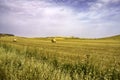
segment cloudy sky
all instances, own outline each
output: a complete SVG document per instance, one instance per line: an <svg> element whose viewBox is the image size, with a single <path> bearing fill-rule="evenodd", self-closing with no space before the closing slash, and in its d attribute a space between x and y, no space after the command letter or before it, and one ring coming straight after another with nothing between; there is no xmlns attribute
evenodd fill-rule
<svg viewBox="0 0 120 80"><path fill-rule="evenodd" d="M103 37L107 36L116 35L120 34L120 0L0 0L0 33L11 33L19 36L34 37L54 36L72 36L90 38Z"/></svg>

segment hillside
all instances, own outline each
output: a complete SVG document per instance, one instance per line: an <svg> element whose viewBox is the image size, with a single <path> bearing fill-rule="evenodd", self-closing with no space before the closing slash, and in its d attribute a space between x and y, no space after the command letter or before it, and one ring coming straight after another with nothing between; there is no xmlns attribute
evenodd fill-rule
<svg viewBox="0 0 120 80"><path fill-rule="evenodd" d="M111 39L116 40L120 40L120 35L117 35L113 36L102 38L100 39Z"/></svg>
<svg viewBox="0 0 120 80"><path fill-rule="evenodd" d="M120 40L120 35L116 35L107 37L99 38L87 38L75 37L64 37L66 36L62 37L45 37L48 39L57 38L55 39L62 40L66 39L77 40L97 40L101 39L99 40L104 39L116 40ZM40 38L35 38L38 39L42 39Z"/></svg>
<svg viewBox="0 0 120 80"><path fill-rule="evenodd" d="M120 76L119 78L120 72L120 45L119 36L110 37L101 39L83 39L56 37L57 41L57 43L51 43L51 39L55 37L45 38L27 38L12 36L6 36L0 38L0 80L120 80ZM17 40L16 42L12 42L15 37ZM113 40L113 39L117 39L118 40Z"/></svg>

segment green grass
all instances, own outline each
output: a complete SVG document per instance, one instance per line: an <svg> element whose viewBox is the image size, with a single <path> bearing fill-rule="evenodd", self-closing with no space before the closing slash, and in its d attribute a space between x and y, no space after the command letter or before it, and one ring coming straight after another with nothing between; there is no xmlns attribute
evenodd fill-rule
<svg viewBox="0 0 120 80"><path fill-rule="evenodd" d="M13 42L14 37L1 37L0 40L0 80L120 80L120 42L119 35L117 39L117 37L113 38L93 39L87 39L67 38L55 38L57 39L57 43L51 43L51 38L29 38L15 37L17 38L17 42Z"/></svg>

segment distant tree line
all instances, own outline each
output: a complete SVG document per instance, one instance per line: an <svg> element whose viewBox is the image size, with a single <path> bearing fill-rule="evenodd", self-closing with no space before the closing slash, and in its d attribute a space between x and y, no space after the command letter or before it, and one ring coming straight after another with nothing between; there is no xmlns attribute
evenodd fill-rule
<svg viewBox="0 0 120 80"><path fill-rule="evenodd" d="M15 36L12 34L8 34L0 33L0 37L9 36Z"/></svg>

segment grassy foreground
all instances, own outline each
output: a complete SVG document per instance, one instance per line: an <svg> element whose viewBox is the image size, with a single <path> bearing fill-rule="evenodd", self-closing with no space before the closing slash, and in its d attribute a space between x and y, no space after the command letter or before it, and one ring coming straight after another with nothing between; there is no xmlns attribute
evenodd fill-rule
<svg viewBox="0 0 120 80"><path fill-rule="evenodd" d="M57 39L57 43L51 43L50 38L25 38L15 37L17 38L17 42L13 42L14 37L4 37L0 38L0 80L120 80L120 39L119 37L103 39L89 40L85 39L59 38Z"/></svg>

